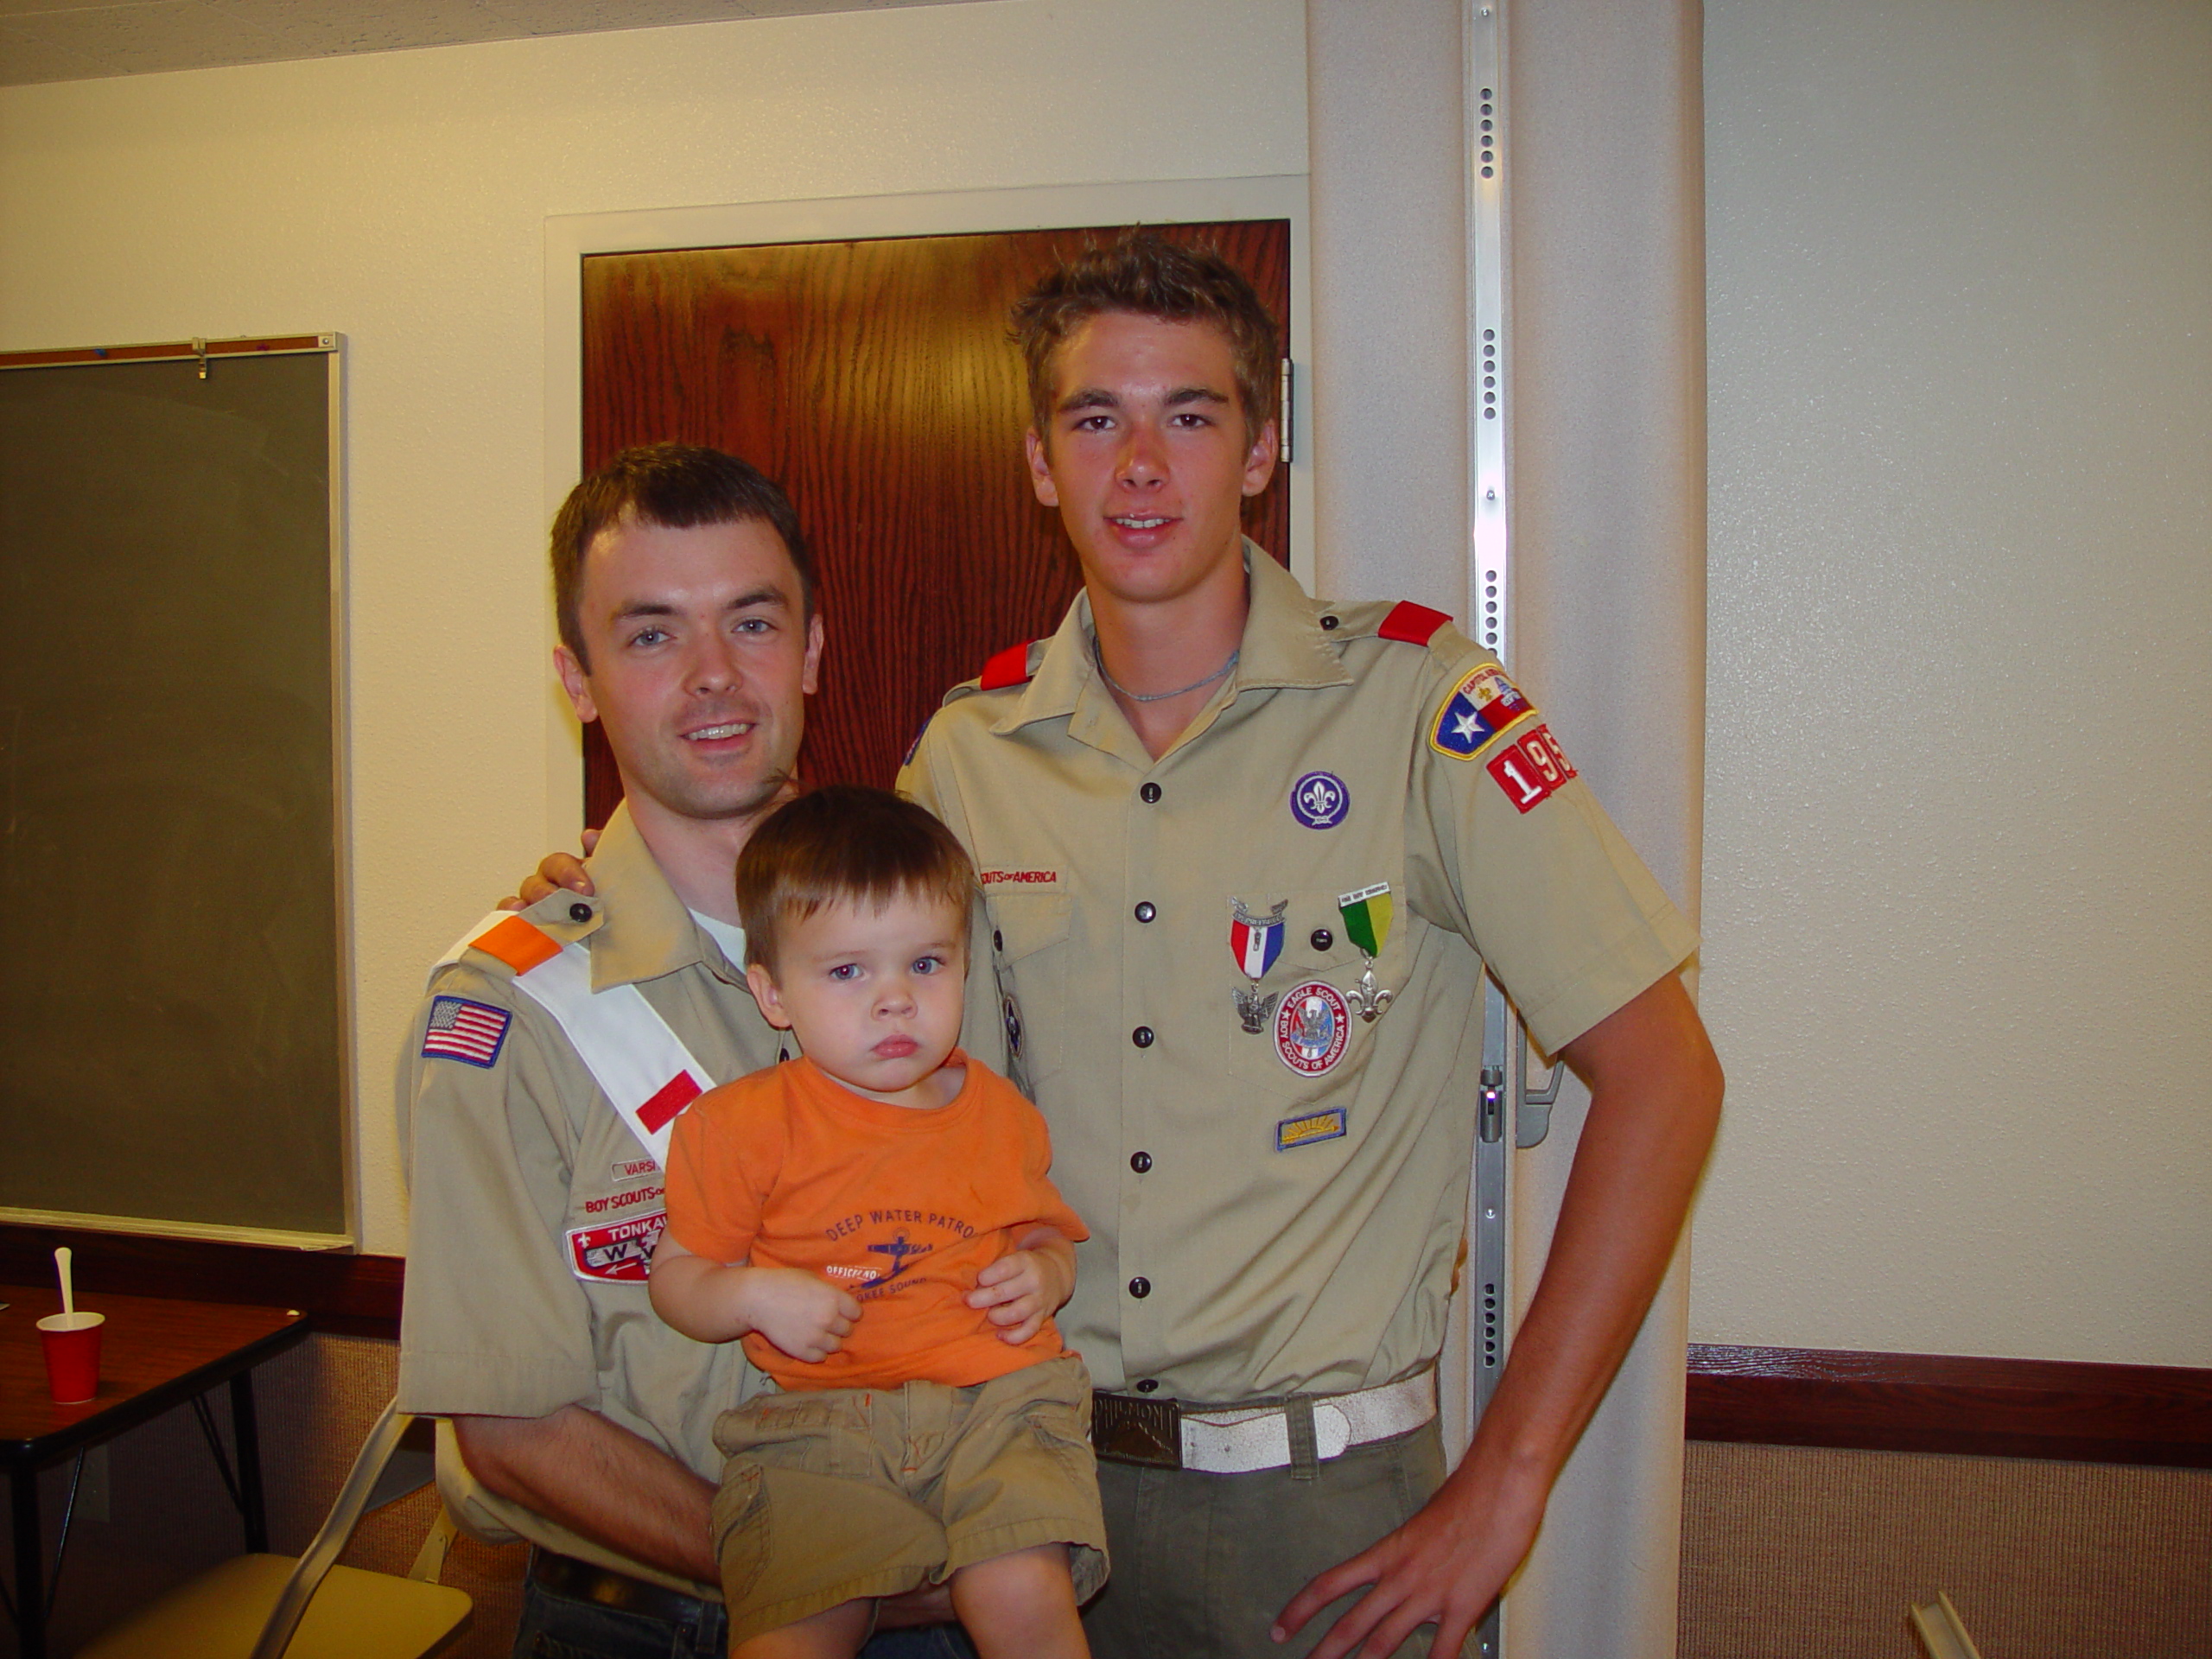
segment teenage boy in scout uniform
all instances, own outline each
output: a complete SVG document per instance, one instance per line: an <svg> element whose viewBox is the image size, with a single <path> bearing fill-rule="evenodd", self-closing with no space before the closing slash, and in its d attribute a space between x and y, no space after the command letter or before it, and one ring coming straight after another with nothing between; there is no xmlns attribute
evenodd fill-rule
<svg viewBox="0 0 2212 1659"><path fill-rule="evenodd" d="M807 544L783 494L741 461L670 444L623 454L571 493L551 531L562 680L581 718L601 720L626 789L590 864L595 897L563 893L478 925L431 976L400 1102L404 1141L411 1128L411 1228L399 1392L402 1408L453 1419L440 1449L441 1488L454 1516L481 1537L523 1536L536 1544L516 1654L721 1654L724 1643L708 1513L721 1464L711 1427L753 1383L736 1346L698 1344L666 1327L649 1308L645 1267L663 1225L663 1161L671 1122L697 1092L776 1062L782 1046L746 988L733 870L752 828L791 791L805 696L815 690L823 640ZM999 1005L986 974L967 1020L985 1062L998 1065ZM870 1655L956 1653L942 1630L879 1637Z"/></svg>
<svg viewBox="0 0 2212 1659"><path fill-rule="evenodd" d="M1223 260L1140 235L1052 273L1015 310L1034 406L1027 452L1038 499L1061 511L1085 585L1057 634L1001 655L932 718L899 781L968 844L982 873L999 963L1018 995L1027 1077L1052 1129L1062 1190L1093 1230L1062 1325L1102 1390L1094 1436L1116 1573L1086 1618L1100 1656L1420 1651L1416 1628L1433 1620L1438 1651L1454 1651L1530 1547L1550 1486L1618 1365L1666 1268L1718 1117L1721 1074L1677 972L1695 938L1592 798L1535 707L1442 614L1410 605L1319 603L1239 531L1241 503L1266 486L1276 461L1274 327L1246 281ZM1460 1235L1479 1077L1479 972L1486 961L1511 991L1535 1039L1588 1082L1593 1097L1546 1272L1471 1448L1447 1476L1437 1433L1434 1376Z"/></svg>

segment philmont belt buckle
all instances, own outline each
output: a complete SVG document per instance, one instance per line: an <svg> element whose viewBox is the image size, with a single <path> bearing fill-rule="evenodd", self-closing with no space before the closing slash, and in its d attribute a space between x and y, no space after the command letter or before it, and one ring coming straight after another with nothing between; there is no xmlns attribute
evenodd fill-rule
<svg viewBox="0 0 2212 1659"><path fill-rule="evenodd" d="M1128 1395L1099 1392L1093 1395L1092 1444L1095 1455L1113 1460L1147 1466L1179 1470L1182 1465L1179 1404L1172 1400L1151 1401Z"/></svg>

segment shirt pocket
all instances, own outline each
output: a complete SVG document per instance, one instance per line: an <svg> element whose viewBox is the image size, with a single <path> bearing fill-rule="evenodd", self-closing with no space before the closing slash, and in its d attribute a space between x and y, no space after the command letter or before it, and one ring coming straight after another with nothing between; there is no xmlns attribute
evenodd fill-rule
<svg viewBox="0 0 2212 1659"><path fill-rule="evenodd" d="M1256 985L1239 966L1233 944L1222 956L1221 1020L1226 1050L1224 1074L1273 1099L1312 1099L1332 1091L1357 1061L1364 1046L1357 997L1363 963L1362 952L1347 937L1334 891L1314 891L1230 895L1246 915L1265 923L1278 903L1284 906L1281 945ZM1381 984L1395 943L1389 940L1376 971Z"/></svg>
<svg viewBox="0 0 2212 1659"><path fill-rule="evenodd" d="M1068 893L1048 892L990 893L985 899L1011 1058L1033 1093L1065 1064L1065 997L1069 968L1071 899Z"/></svg>

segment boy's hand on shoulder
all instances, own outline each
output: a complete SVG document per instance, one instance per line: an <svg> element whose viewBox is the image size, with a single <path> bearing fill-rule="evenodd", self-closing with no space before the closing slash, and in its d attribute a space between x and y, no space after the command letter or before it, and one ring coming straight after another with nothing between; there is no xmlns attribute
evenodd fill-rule
<svg viewBox="0 0 2212 1659"><path fill-rule="evenodd" d="M1046 1319L1071 1296L1075 1273L1073 1246L1056 1229L1039 1226L1020 1239L1014 1250L983 1268L977 1276L977 1286L965 1299L969 1306L983 1311L1006 1342L1018 1345L1033 1338Z"/></svg>
<svg viewBox="0 0 2212 1659"><path fill-rule="evenodd" d="M796 1268L759 1268L747 1269L739 1294L739 1306L746 1324L791 1358L817 1363L839 1350L863 1310L853 1296L812 1273Z"/></svg>

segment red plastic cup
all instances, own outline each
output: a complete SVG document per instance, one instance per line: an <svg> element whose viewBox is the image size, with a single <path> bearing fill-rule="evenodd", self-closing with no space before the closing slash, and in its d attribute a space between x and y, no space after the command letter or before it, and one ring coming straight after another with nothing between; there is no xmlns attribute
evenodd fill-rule
<svg viewBox="0 0 2212 1659"><path fill-rule="evenodd" d="M105 1314L81 1311L48 1316L36 1321L42 1340L51 1396L55 1404L84 1403L94 1398L98 1389L101 1334Z"/></svg>

